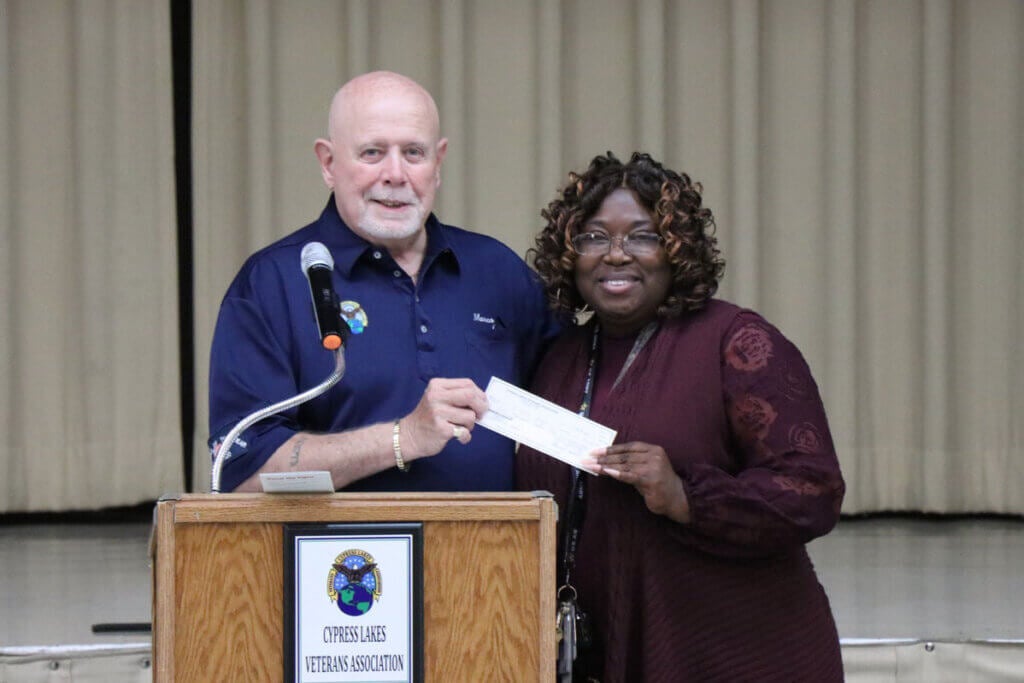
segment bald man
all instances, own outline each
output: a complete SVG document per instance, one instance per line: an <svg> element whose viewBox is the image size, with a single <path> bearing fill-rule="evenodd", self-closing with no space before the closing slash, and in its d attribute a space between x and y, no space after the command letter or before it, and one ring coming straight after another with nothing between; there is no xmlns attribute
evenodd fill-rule
<svg viewBox="0 0 1024 683"><path fill-rule="evenodd" d="M439 115L432 96L415 81L393 72L372 72L352 79L335 94L329 110L328 137L314 141L323 179L332 193L319 219L249 257L222 301L212 347L210 371L210 453L245 415L318 385L334 370L334 355L322 348L300 259L302 246L315 241L326 245L334 259L333 285L342 302L342 315L353 333L346 346L346 371L342 380L323 396L252 426L235 440L221 474L221 491L258 491L260 472L329 470L337 491L499 491L513 488L513 442L474 425L488 405L482 389L492 375L521 385L533 369L540 352L558 330L536 278L516 254L492 238L441 223L432 213L448 143L440 134Z"/></svg>

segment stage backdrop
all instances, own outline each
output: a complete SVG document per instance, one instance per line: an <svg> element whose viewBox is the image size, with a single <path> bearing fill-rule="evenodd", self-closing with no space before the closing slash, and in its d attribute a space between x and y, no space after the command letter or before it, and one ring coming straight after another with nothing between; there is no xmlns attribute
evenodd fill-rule
<svg viewBox="0 0 1024 683"><path fill-rule="evenodd" d="M220 297L245 255L315 218L327 198L312 151L313 140L324 133L330 96L347 78L369 69L390 68L419 79L436 96L450 144L437 211L443 220L497 236L524 254L557 187L598 152L645 150L703 182L728 263L721 296L761 311L802 348L822 388L849 489L844 511L1024 512L1024 366L1016 359L1024 330L1024 133L1024 4L1013 0L730 0L538 0L336 1L208 0L194 3L195 342L197 351L196 485L208 487L208 455L205 447L207 351ZM111 330L131 330L155 345L174 339L169 169L114 176L98 173L88 152L129 148L135 159L169 164L168 109L147 106L146 93L167 105L157 67L144 85L108 74L88 60L51 61L79 44L25 23L48 11L70 25L97 11L139 25L127 43L145 54L168 53L167 40L134 3L25 3L5 3L4 133L3 178L4 288L2 360L8 381L3 395L2 508L70 506L75 486L51 497L41 473L73 471L94 506L123 502L125 493L104 486L115 471L137 482L132 495L152 493L154 472L180 455L159 437L175 417L174 383L152 381L127 403L110 386L114 367L132 369L133 380L174 375L174 356L144 343L127 343ZM101 215L90 241L126 234L160 266L139 279L163 313L138 332L121 286L90 287L78 261L84 217ZM93 412L109 411L148 443L80 446L77 435L102 423ZM118 337L119 348L98 344L84 360L76 322L86 317L101 340ZM45 277L36 243L60 252L61 288ZM99 211L52 198L66 194L90 203L101 190L108 203L151 213ZM93 126L66 112L75 105L104 111ZM148 145L134 144L132 126L151 127ZM95 370L74 384L65 376L84 365ZM127 266L111 258L104 278ZM83 316L85 302L108 318ZM38 301L55 304L59 314L45 314Z"/></svg>
<svg viewBox="0 0 1024 683"><path fill-rule="evenodd" d="M181 434L170 22L167 2L4 0L0 4L0 390L0 512L89 509L137 503L183 487Z"/></svg>

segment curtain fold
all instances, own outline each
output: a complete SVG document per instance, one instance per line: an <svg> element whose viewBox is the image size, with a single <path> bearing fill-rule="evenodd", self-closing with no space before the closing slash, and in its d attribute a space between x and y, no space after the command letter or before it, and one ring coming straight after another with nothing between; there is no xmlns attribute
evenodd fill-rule
<svg viewBox="0 0 1024 683"><path fill-rule="evenodd" d="M2 9L4 76L0 127L3 206L3 339L0 345L5 380L0 403L4 436L0 452L0 511L73 510L136 504L182 488L182 472L170 49L168 5L114 1L83 3L9 1Z"/></svg>

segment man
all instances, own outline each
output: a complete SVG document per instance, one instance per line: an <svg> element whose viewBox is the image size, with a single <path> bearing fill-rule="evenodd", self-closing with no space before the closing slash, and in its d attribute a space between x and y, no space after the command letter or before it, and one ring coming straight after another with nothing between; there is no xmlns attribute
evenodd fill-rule
<svg viewBox="0 0 1024 683"><path fill-rule="evenodd" d="M221 490L260 491L259 472L328 470L338 490L507 490L513 488L513 442L473 425L488 406L482 388L492 375L520 384L532 370L542 347L557 331L537 279L518 256L496 240L440 223L431 212L447 147L433 98L416 82L393 72L372 72L351 80L336 93L330 106L328 138L314 142L324 180L333 193L318 220L249 257L222 301L211 353L210 390L211 452L245 415L320 384L334 369L334 355L321 347L308 286L300 264L300 250L311 241L324 243L335 261L332 280L353 335L346 346L346 372L340 383L321 397L255 424L236 439L222 470Z"/></svg>

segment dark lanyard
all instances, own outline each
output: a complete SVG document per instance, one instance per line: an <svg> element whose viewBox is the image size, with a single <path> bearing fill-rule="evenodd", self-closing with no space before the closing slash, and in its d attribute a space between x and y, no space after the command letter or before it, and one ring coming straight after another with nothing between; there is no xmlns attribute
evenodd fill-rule
<svg viewBox="0 0 1024 683"><path fill-rule="evenodd" d="M563 585L569 584L570 574L575 562L575 557L583 522L585 510L586 479L578 468L572 468L572 481L571 492L567 505L562 547L562 565L564 577ZM587 370L581 403L577 413L581 416L589 417L593 395L600 334L600 326L595 322ZM617 386L637 356L658 329L658 321L653 321L643 328L637 338L612 387Z"/></svg>
<svg viewBox="0 0 1024 683"><path fill-rule="evenodd" d="M563 585L569 584L570 573L575 563L576 552L585 512L586 477L575 466L572 470L572 481L571 492L567 505L562 548ZM599 337L599 326L595 322L587 371L585 379L581 404L578 410L579 416L589 417L595 379Z"/></svg>

